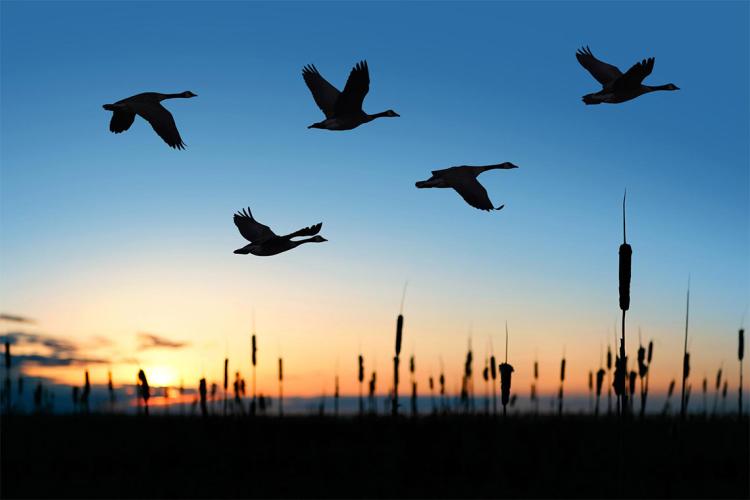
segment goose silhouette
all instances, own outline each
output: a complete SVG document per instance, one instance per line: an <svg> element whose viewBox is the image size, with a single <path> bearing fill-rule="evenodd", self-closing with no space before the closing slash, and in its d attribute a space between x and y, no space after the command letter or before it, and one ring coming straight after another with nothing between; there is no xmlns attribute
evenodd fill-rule
<svg viewBox="0 0 750 500"><path fill-rule="evenodd" d="M624 74L616 67L600 60L595 57L588 47L578 49L576 53L577 61L603 86L601 91L585 95L581 98L585 104L590 105L604 103L620 103L628 101L647 93L658 91L671 91L680 89L672 83L656 86L643 85L642 82L653 70L655 59L651 57L635 64Z"/></svg>
<svg viewBox="0 0 750 500"><path fill-rule="evenodd" d="M513 169L519 167L509 162L483 166L456 166L440 170L432 171L432 177L428 180L416 182L416 188L452 188L470 205L478 209L487 211L494 210L501 210L504 205L494 208L486 190L477 180L477 176L488 170L499 169Z"/></svg>
<svg viewBox="0 0 750 500"><path fill-rule="evenodd" d="M368 92L370 83L368 66L366 61L360 61L351 71L343 91L339 92L336 88L323 78L314 65L308 65L303 68L302 74L305 82L310 90L317 105L325 115L326 119L320 122L314 123L308 127L331 130L350 130L381 117L400 117L394 110L389 110L371 115L364 112L362 108L364 98Z"/></svg>
<svg viewBox="0 0 750 500"><path fill-rule="evenodd" d="M110 131L114 133L120 133L128 130L133 123L136 114L149 122L154 130L164 141L169 146L176 149L184 149L185 145L181 138L172 115L168 110L161 105L162 100L174 98L191 98L197 96L189 91L172 94L165 94L154 92L148 92L135 95L111 104L104 104L103 109L114 112L110 124Z"/></svg>
<svg viewBox="0 0 750 500"><path fill-rule="evenodd" d="M249 208L248 208L234 214L233 220L241 235L252 243L232 252L236 254L252 254L258 256L272 256L292 249L302 244L312 242L320 243L328 240L316 234L321 230L322 222L286 235L278 236L267 226L260 223L254 218ZM292 237L313 236L312 238L292 241Z"/></svg>

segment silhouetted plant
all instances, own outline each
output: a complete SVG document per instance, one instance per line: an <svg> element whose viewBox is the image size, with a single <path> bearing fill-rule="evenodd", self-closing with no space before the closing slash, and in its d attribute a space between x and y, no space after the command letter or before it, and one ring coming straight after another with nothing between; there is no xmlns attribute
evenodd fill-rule
<svg viewBox="0 0 750 500"><path fill-rule="evenodd" d="M150 390L145 373L141 368L138 374L138 378L140 382L140 395L144 403L146 417L149 413L148 401L150 397Z"/></svg>
<svg viewBox="0 0 750 500"><path fill-rule="evenodd" d="M601 392L603 384L604 377L606 372L602 367L596 372L596 396L595 413L598 417L599 411L599 407Z"/></svg>
<svg viewBox="0 0 750 500"><path fill-rule="evenodd" d="M217 413L216 408L216 396L218 392L218 386L215 382L211 384L211 411L214 415L215 414Z"/></svg>
<svg viewBox="0 0 750 500"><path fill-rule="evenodd" d="M417 384L415 378L415 359L413 354L410 358L410 373L412 389L411 400L411 410L412 416L417 417Z"/></svg>
<svg viewBox="0 0 750 500"><path fill-rule="evenodd" d="M364 373L363 356L360 354L358 357L358 372L359 394L359 412L361 416L364 412L363 389Z"/></svg>
<svg viewBox="0 0 750 500"><path fill-rule="evenodd" d="M254 320L253 316L253 331L251 341L251 361L253 369L253 392L252 399L250 407L250 414L254 416L256 412L257 380L257 347L255 329Z"/></svg>
<svg viewBox="0 0 750 500"><path fill-rule="evenodd" d="M611 347L608 343L607 350L606 364L607 370L607 375L608 379L607 383L608 393L608 414L611 414L612 408L611 400L612 386L612 372L611 374L612 366L612 354Z"/></svg>
<svg viewBox="0 0 750 500"><path fill-rule="evenodd" d="M487 357L485 357L485 365L482 372L482 376L484 381L485 391L485 414L489 414L489 361Z"/></svg>
<svg viewBox="0 0 750 500"><path fill-rule="evenodd" d="M204 419L208 416L207 401L207 386L205 378L201 378L199 384L199 390L200 402L201 414Z"/></svg>
<svg viewBox="0 0 750 500"><path fill-rule="evenodd" d="M369 381L368 394L370 409L371 413L377 413L377 407L375 395L376 391L376 382L377 378L376 375L376 371L373 371L371 377Z"/></svg>
<svg viewBox="0 0 750 500"><path fill-rule="evenodd" d="M560 386L558 396L558 412L561 417L563 410L563 399L564 395L563 388L565 377L565 373L566 361L564 356L561 361L560 380Z"/></svg>
<svg viewBox="0 0 750 500"><path fill-rule="evenodd" d="M725 380L723 385L722 392L722 413L726 413L726 399L728 391L728 381Z"/></svg>
<svg viewBox="0 0 750 500"><path fill-rule="evenodd" d="M283 416L283 362L281 357L279 357L278 362L278 372L279 394L279 417ZM361 399L361 383L360 386L360 409L362 404Z"/></svg>
<svg viewBox="0 0 750 500"><path fill-rule="evenodd" d="M34 408L36 413L42 413L42 386L41 382L38 382L33 394Z"/></svg>
<svg viewBox="0 0 750 500"><path fill-rule="evenodd" d="M645 411L648 395L650 366L651 366L653 351L653 341L649 341L646 357L644 362L643 346L639 347L638 356L639 374L641 381L641 403L640 414L642 418L645 416Z"/></svg>
<svg viewBox="0 0 750 500"><path fill-rule="evenodd" d="M110 404L110 411L114 411L115 400L116 398L114 388L113 386L112 373L110 369L108 372L108 389Z"/></svg>
<svg viewBox="0 0 750 500"><path fill-rule="evenodd" d="M632 411L635 389L636 389L637 375L637 371L633 370L629 374L629 391L631 410Z"/></svg>
<svg viewBox="0 0 750 500"><path fill-rule="evenodd" d="M741 328L739 331L738 342L738 358L740 365L739 381L738 404L738 414L741 420L743 409L742 399L743 385L743 369L744 347L744 329Z"/></svg>
<svg viewBox="0 0 750 500"><path fill-rule="evenodd" d="M227 413L227 406L228 384L228 358L225 358L224 362L223 385L223 398L224 396L223 413L225 417Z"/></svg>
<svg viewBox="0 0 750 500"><path fill-rule="evenodd" d="M506 323L505 362L499 365L501 384L501 400L503 407L503 416L507 417L507 405L509 401L511 386L511 380L514 369L508 362L508 340L509 334L506 320Z"/></svg>
<svg viewBox="0 0 750 500"><path fill-rule="evenodd" d="M444 412L445 410L445 377L441 367L441 372L439 377L440 391L441 401L441 405Z"/></svg>
<svg viewBox="0 0 750 500"><path fill-rule="evenodd" d="M492 382L492 389L493 411L493 415L496 415L497 411L497 406L496 395L497 391L496 386L497 366L495 357L493 352L490 358L490 371Z"/></svg>
<svg viewBox="0 0 750 500"><path fill-rule="evenodd" d="M91 388L90 383L88 370L85 370L85 380L80 400L81 402L81 407L84 412L88 414L89 408L89 397Z"/></svg>
<svg viewBox="0 0 750 500"><path fill-rule="evenodd" d="M707 377L704 376L703 380L702 381L702 393L703 403L704 417L706 417L708 413L707 412L707 397L708 381Z"/></svg>
<svg viewBox="0 0 750 500"><path fill-rule="evenodd" d="M402 314L399 314L397 318L396 338L395 349L395 355L393 360L394 364L394 373L393 378L394 382L393 391L392 416L396 416L398 411L398 399L399 365L399 357L401 349L402 337L403 323L404 319Z"/></svg>
<svg viewBox="0 0 750 500"><path fill-rule="evenodd" d="M593 380L593 371L590 370L588 374L588 379L589 401L589 412L593 412L593 389L594 385Z"/></svg>
<svg viewBox="0 0 750 500"><path fill-rule="evenodd" d="M667 395L662 413L665 415L669 412L670 406L670 401L674 391L675 387L675 381L676 380L672 379L668 387Z"/></svg>
<svg viewBox="0 0 750 500"><path fill-rule="evenodd" d="M713 409L712 411L713 415L716 415L719 395L721 389L722 375L722 367L720 367L717 373L715 381L715 393Z"/></svg>
<svg viewBox="0 0 750 500"><path fill-rule="evenodd" d="M686 303L686 310L685 333L684 345L683 366L681 397L681 411L680 413L681 419L685 419L687 405L686 396L686 382L689 376L690 367L689 358L689 354L687 350L688 335L689 315L690 280L688 280L688 285Z"/></svg>
<svg viewBox="0 0 750 500"><path fill-rule="evenodd" d="M473 356L471 344L471 337L469 341L466 359L464 369L464 398L465 410L467 413L473 409Z"/></svg>
<svg viewBox="0 0 750 500"><path fill-rule="evenodd" d="M619 357L622 364L620 368L621 377L623 382L622 387L624 389L624 378L627 371L625 344L625 317L630 305L630 294L632 247L627 243L626 236L625 205L627 192L625 191L622 208L623 214L623 243L619 248L619 303L622 314L621 340ZM621 400L621 412L625 414L627 406L627 397L625 391L621 390L619 395ZM617 377L617 367L616 369L616 379Z"/></svg>
<svg viewBox="0 0 750 500"><path fill-rule="evenodd" d="M334 397L334 414L337 418L338 417L339 411L339 379L338 375L335 376Z"/></svg>
<svg viewBox="0 0 750 500"><path fill-rule="evenodd" d="M435 400L434 391L434 381L432 376L429 376L428 380L428 384L430 392L432 411L433 414L437 412L436 404Z"/></svg>
<svg viewBox="0 0 750 500"><path fill-rule="evenodd" d="M538 361L535 359L533 366L533 379L534 381L532 385L532 399L535 405L535 411L537 415L539 412L539 401L537 391L538 382L539 374L538 365Z"/></svg>

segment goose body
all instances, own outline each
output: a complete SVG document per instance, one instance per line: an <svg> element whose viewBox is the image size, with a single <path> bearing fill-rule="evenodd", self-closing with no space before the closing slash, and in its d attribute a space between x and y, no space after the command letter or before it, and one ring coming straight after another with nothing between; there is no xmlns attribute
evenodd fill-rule
<svg viewBox="0 0 750 500"><path fill-rule="evenodd" d="M583 102L588 105L604 103L616 104L628 101L650 92L680 90L677 86L671 83L665 85L653 86L645 85L641 82L652 72L655 60L653 57L643 60L633 65L624 75L617 67L597 59L588 47L580 48L576 53L577 60L603 87L599 92L587 94L582 97Z"/></svg>
<svg viewBox="0 0 750 500"><path fill-rule="evenodd" d="M268 226L262 224L255 220L249 208L248 208L234 214L233 220L241 235L251 243L232 252L238 254L252 254L258 256L270 256L285 252L305 243L314 242L318 243L328 241L317 233L322 229L322 222L283 236L276 235ZM311 238L296 240L291 239L304 236L312 236Z"/></svg>
<svg viewBox="0 0 750 500"><path fill-rule="evenodd" d="M415 184L417 188L453 188L470 206L486 211L503 209L504 204L495 208L490 199L486 190L477 179L478 175L488 170L499 169L511 169L519 167L509 162L483 166L456 166L445 169L432 171L432 177L424 181L420 181Z"/></svg>
<svg viewBox="0 0 750 500"><path fill-rule="evenodd" d="M137 114L150 123L155 132L162 138L166 144L175 149L184 149L185 145L180 135L173 117L171 113L160 104L162 100L174 98L189 98L197 96L189 90L181 93L171 94L165 94L154 92L141 93L113 103L103 105L104 109L113 112L110 124L110 132L119 133L129 130Z"/></svg>
<svg viewBox="0 0 750 500"><path fill-rule="evenodd" d="M362 107L364 99L369 90L369 70L366 61L361 61L355 65L350 74L343 91L341 92L323 78L314 65L305 66L302 71L303 79L311 92L316 103L327 119L313 124L307 127L330 130L350 130L381 117L400 117L395 111L390 110L370 115L363 111Z"/></svg>

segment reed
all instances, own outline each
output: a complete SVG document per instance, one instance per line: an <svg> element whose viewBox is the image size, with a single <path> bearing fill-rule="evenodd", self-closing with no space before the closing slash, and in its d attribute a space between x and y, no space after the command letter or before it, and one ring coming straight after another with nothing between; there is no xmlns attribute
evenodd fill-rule
<svg viewBox="0 0 750 500"><path fill-rule="evenodd" d="M335 374L334 389L334 414L337 418L338 417L339 413L339 378L338 373L336 376Z"/></svg>
<svg viewBox="0 0 750 500"><path fill-rule="evenodd" d="M283 361L280 356L278 359L278 373L279 395L279 417L283 417ZM360 388L360 408L362 404L361 399L361 385Z"/></svg>
<svg viewBox="0 0 750 500"><path fill-rule="evenodd" d="M228 399L227 397L228 393L228 358L225 358L224 363L223 391L224 393L224 402L223 411L225 417L227 413L227 409Z"/></svg>
<svg viewBox="0 0 750 500"><path fill-rule="evenodd" d="M740 419L742 419L743 407L742 399L743 391L743 369L744 347L744 329L740 328L739 332L738 341L738 358L740 367L739 378L738 401L738 414Z"/></svg>
<svg viewBox="0 0 750 500"><path fill-rule="evenodd" d="M493 411L493 415L497 414L496 384L497 370L496 360L493 352L490 357L490 371L492 382L492 389Z"/></svg>
<svg viewBox="0 0 750 500"><path fill-rule="evenodd" d="M411 355L409 369L412 388L411 401L411 412L412 416L417 417L417 383L415 379L415 360L414 355Z"/></svg>
<svg viewBox="0 0 750 500"><path fill-rule="evenodd" d="M598 417L599 411L599 407L601 392L605 374L605 369L601 368L596 372L596 394L595 413Z"/></svg>
<svg viewBox="0 0 750 500"><path fill-rule="evenodd" d="M645 362L641 358L641 348L639 348L639 375L641 379L641 404L640 415L642 419L645 415L645 410L647 402L649 386L649 382L650 366L652 361L653 351L653 341L649 341ZM645 376L645 382L643 381Z"/></svg>
<svg viewBox="0 0 750 500"><path fill-rule="evenodd" d="M435 398L434 393L434 381L432 376L429 376L428 380L428 384L430 392L431 404L432 408L432 412L434 415L437 411Z"/></svg>
<svg viewBox="0 0 750 500"><path fill-rule="evenodd" d="M593 396L594 392L593 371L590 370L588 373L588 380L589 402L589 412L593 414Z"/></svg>
<svg viewBox="0 0 750 500"><path fill-rule="evenodd" d="M708 413L707 408L707 396L708 384L708 380L706 376L705 375L702 381L702 396L703 402L704 418L707 417Z"/></svg>
<svg viewBox="0 0 750 500"><path fill-rule="evenodd" d="M250 415L256 415L257 393L257 347L255 329L255 322L253 316L253 330L251 338L251 359L253 374L253 390L252 399L250 407Z"/></svg>
<svg viewBox="0 0 750 500"><path fill-rule="evenodd" d="M726 401L728 390L728 382L729 381L725 380L722 389L722 413L725 413L726 409Z"/></svg>
<svg viewBox="0 0 750 500"><path fill-rule="evenodd" d="M376 387L376 381L377 379L375 370L373 371L368 385L368 394L370 409L371 413L376 413L377 409L375 397Z"/></svg>
<svg viewBox="0 0 750 500"><path fill-rule="evenodd" d="M716 415L719 395L721 389L722 375L722 368L721 365L716 375L715 384L715 392L713 408L712 413L714 416Z"/></svg>
<svg viewBox="0 0 750 500"><path fill-rule="evenodd" d="M489 359L485 356L485 365L482 371L482 377L484 382L485 396L485 402L484 406L485 410L485 414L488 415L489 413Z"/></svg>
<svg viewBox="0 0 750 500"><path fill-rule="evenodd" d="M607 377L608 399L608 414L611 414L612 408L612 397L611 399L612 391L612 376L611 372L612 368L612 354L611 347L608 343L607 350L606 364L607 370Z"/></svg>
<svg viewBox="0 0 750 500"><path fill-rule="evenodd" d="M4 389L3 393L5 401L4 402L5 410L6 414L10 414L11 410L11 382L10 378L11 364L11 349L9 340L6 339L4 343L5 350L4 355L5 376L4 385Z"/></svg>
<svg viewBox="0 0 750 500"><path fill-rule="evenodd" d="M627 242L626 235L625 205L627 192L625 191L622 207L623 217L623 242L619 248L619 303L622 314L621 341L620 348L620 361L621 365L620 370L622 381L621 389L624 384L624 377L627 372L627 361L625 346L625 321L626 313L629 309L630 301L630 289L632 261L632 248ZM625 390L621 390L620 399L620 403L622 414L624 414L627 407L627 398ZM616 380L617 378L617 367L616 369Z"/></svg>
<svg viewBox="0 0 750 500"><path fill-rule="evenodd" d="M532 387L532 393L533 399L535 406L535 411L538 416L539 410L539 403L537 391L538 381L539 376L538 361L536 358L533 365L533 379L534 381Z"/></svg>
<svg viewBox="0 0 750 500"><path fill-rule="evenodd" d="M473 408L472 399L472 377L473 373L472 369L473 357L471 346L471 340L469 337L469 344L464 367L464 373L462 394L466 411L467 413Z"/></svg>
<svg viewBox="0 0 750 500"><path fill-rule="evenodd" d="M207 395L207 387L205 378L201 378L199 384L200 405L202 418L206 418L208 416L207 401L206 403Z"/></svg>
<svg viewBox="0 0 750 500"><path fill-rule="evenodd" d="M509 401L511 386L511 380L514 369L508 362L508 339L509 335L508 331L507 322L506 323L506 331L505 354L505 362L499 365L500 376L501 380L501 400L503 407L503 417L507 417L507 406Z"/></svg>
<svg viewBox="0 0 750 500"><path fill-rule="evenodd" d="M85 379L83 389L81 395L81 406L84 412L87 413L89 412L89 397L91 389L89 374L88 370L85 370Z"/></svg>
<svg viewBox="0 0 750 500"><path fill-rule="evenodd" d="M361 416L364 412L363 392L364 370L363 358L362 354L359 354L358 359L358 373L359 395L359 413Z"/></svg>
<svg viewBox="0 0 750 500"><path fill-rule="evenodd" d="M563 407L563 403L564 393L563 388L564 384L565 376L566 361L564 355L561 362L560 377L560 386L558 396L558 414L562 417Z"/></svg>
<svg viewBox="0 0 750 500"><path fill-rule="evenodd" d="M148 416L149 412L148 401L150 397L150 390L146 376L144 371L141 368L138 373L138 378L140 382L140 395L143 400L145 409L145 415Z"/></svg>
<svg viewBox="0 0 750 500"><path fill-rule="evenodd" d="M686 397L686 382L688 378L690 369L689 358L689 354L687 350L689 321L689 310L690 288L690 279L688 279L688 286L686 298L686 310L685 331L684 342L683 365L681 399L681 410L680 415L682 420L684 420L686 413L686 408L687 404Z"/></svg>
<svg viewBox="0 0 750 500"><path fill-rule="evenodd" d="M633 407L634 395L636 387L637 377L637 372L633 369L629 374L629 398L630 410L632 413Z"/></svg>
<svg viewBox="0 0 750 500"><path fill-rule="evenodd" d="M110 403L110 411L114 411L115 401L116 398L113 385L112 374L112 373L110 369L108 372L108 391Z"/></svg>
<svg viewBox="0 0 750 500"><path fill-rule="evenodd" d="M674 379L672 379L668 387L667 396L665 400L665 402L664 407L662 411L663 415L667 415L670 409L670 401L674 391L675 387L676 384Z"/></svg>
<svg viewBox="0 0 750 500"><path fill-rule="evenodd" d="M392 411L392 416L397 416L398 412L398 394L399 372L399 357L401 350L403 326L404 319L402 314L399 314L397 318L395 351L395 355L393 359L394 367L393 382L394 380L393 388Z"/></svg>
<svg viewBox="0 0 750 500"><path fill-rule="evenodd" d="M444 411L446 410L445 399L445 377L441 367L441 372L439 378L440 389L441 405L442 410Z"/></svg>

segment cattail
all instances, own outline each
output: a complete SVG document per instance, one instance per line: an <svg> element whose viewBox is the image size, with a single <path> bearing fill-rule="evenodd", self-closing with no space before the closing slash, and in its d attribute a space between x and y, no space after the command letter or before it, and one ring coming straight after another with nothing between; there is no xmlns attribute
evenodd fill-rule
<svg viewBox="0 0 750 500"><path fill-rule="evenodd" d="M418 413L417 402L417 383L416 381L412 381L412 386L411 405L412 417L416 417Z"/></svg>
<svg viewBox="0 0 750 500"><path fill-rule="evenodd" d="M611 401L612 383L611 379L612 359L612 355L611 346L608 344L607 348L606 363L608 380L607 384L608 390L608 414L612 413L611 412Z"/></svg>
<svg viewBox="0 0 750 500"><path fill-rule="evenodd" d="M606 372L602 367L596 372L596 397L595 414L598 415L599 411L599 403L600 399L601 391L603 384L604 376Z"/></svg>
<svg viewBox="0 0 750 500"><path fill-rule="evenodd" d="M363 356L360 354L358 357L358 372L359 394L359 413L362 414L364 413L363 390L364 373Z"/></svg>
<svg viewBox="0 0 750 500"><path fill-rule="evenodd" d="M564 357L561 362L561 366L560 379L561 382L564 382L565 378L565 373L566 361Z"/></svg>
<svg viewBox="0 0 750 500"><path fill-rule="evenodd" d="M339 404L339 378L337 374L335 377L334 398L334 412L335 416L338 416Z"/></svg>
<svg viewBox="0 0 750 500"><path fill-rule="evenodd" d="M114 405L115 399L115 394L113 385L112 374L111 370L109 371L108 372L108 393L109 391L110 401L111 405Z"/></svg>
<svg viewBox="0 0 750 500"><path fill-rule="evenodd" d="M728 383L725 379L722 389L722 412L724 412L726 408L726 398L728 391Z"/></svg>
<svg viewBox="0 0 750 500"><path fill-rule="evenodd" d="M641 377L641 407L640 414L642 418L645 416L645 411L649 388L649 384L650 366L652 361L653 351L653 341L649 341L646 357L646 363L642 369L639 363L639 372L644 373ZM645 385L643 378L645 374Z"/></svg>
<svg viewBox="0 0 750 500"><path fill-rule="evenodd" d="M201 409L201 413L204 418L207 417L208 413L206 401L206 397L207 389L206 382L205 378L201 378L199 384L200 405Z"/></svg>
<svg viewBox="0 0 750 500"><path fill-rule="evenodd" d="M626 358L625 345L625 314L629 309L630 299L631 266L632 250L631 246L627 243L626 235L625 205L627 192L625 191L622 207L623 217L623 243L619 248L619 303L622 314L622 324L621 335L620 356L621 362L625 362ZM623 389L619 395L622 402L621 407L624 414L627 407L626 394ZM621 376L623 384L627 371L625 364L621 369Z"/></svg>
<svg viewBox="0 0 750 500"><path fill-rule="evenodd" d="M681 419L685 419L687 402L686 401L686 382L689 376L690 367L689 362L689 354L687 350L689 319L689 309L690 287L690 277L688 280L688 285L686 297L686 310L685 333L684 347L683 366L681 397Z"/></svg>
<svg viewBox="0 0 750 500"><path fill-rule="evenodd" d="M719 394L721 388L722 374L722 367L720 367L716 375L715 384L714 403L712 413L714 415L716 414L718 402Z"/></svg>
<svg viewBox="0 0 750 500"><path fill-rule="evenodd" d="M534 362L533 369L533 376L534 380L538 380L538 373L539 375L538 368L538 361L535 360Z"/></svg>
<svg viewBox="0 0 750 500"><path fill-rule="evenodd" d="M588 378L589 400L589 411L592 411L593 407L593 372L590 370L588 374Z"/></svg>
<svg viewBox="0 0 750 500"><path fill-rule="evenodd" d="M650 366L651 360L652 362L653 348L653 341L649 341L647 353L647 362Z"/></svg>
<svg viewBox="0 0 750 500"><path fill-rule="evenodd" d="M224 363L224 376L223 380L224 402L224 414L226 417L227 409L227 403L228 381L228 358L225 358Z"/></svg>
<svg viewBox="0 0 750 500"><path fill-rule="evenodd" d="M629 392L631 404L632 406L633 397L635 392L637 377L637 372L633 369L629 374Z"/></svg>
<svg viewBox="0 0 750 500"><path fill-rule="evenodd" d="M279 394L279 417L283 416L283 361L280 356L278 359L278 372ZM360 386L360 405L361 403L361 384Z"/></svg>
<svg viewBox="0 0 750 500"><path fill-rule="evenodd" d="M561 417L563 408L563 385L565 377L565 369L566 361L563 356L561 363L560 378L560 387L558 395L558 412Z"/></svg>
<svg viewBox="0 0 750 500"><path fill-rule="evenodd" d="M6 370L10 370L11 366L11 355L10 342L6 339L4 343L5 345L5 354L4 358L5 362L5 368Z"/></svg>
<svg viewBox="0 0 750 500"><path fill-rule="evenodd" d="M509 401L511 386L511 379L514 368L506 362L499 365L500 376L501 384L501 400L503 407L503 415L506 416L506 407Z"/></svg>
<svg viewBox="0 0 750 500"><path fill-rule="evenodd" d="M676 380L672 379L668 387L667 395L662 413L665 415L668 413L670 406L670 400L674 391L675 387L675 381Z"/></svg>
<svg viewBox="0 0 750 500"><path fill-rule="evenodd" d="M149 413L148 410L148 400L150 397L150 390L145 373L141 368L138 374L138 378L140 381L140 388L141 396L144 402L145 408L145 413L147 417Z"/></svg>
<svg viewBox="0 0 750 500"><path fill-rule="evenodd" d="M738 401L738 413L741 420L742 417L743 407L742 403L743 381L743 371L744 345L744 329L741 328L739 331L738 346L738 359L740 363L740 367Z"/></svg>
<svg viewBox="0 0 750 500"><path fill-rule="evenodd" d="M493 415L497 413L496 388L496 382L495 384L497 374L496 361L493 353L490 357L490 373L492 381L493 408Z"/></svg>
<svg viewBox="0 0 750 500"><path fill-rule="evenodd" d="M403 325L404 319L402 314L399 314L397 318L396 340L395 344L394 369L394 385L393 392L392 415L396 417L398 410L398 397L399 367L399 357L401 350Z"/></svg>
<svg viewBox="0 0 750 500"><path fill-rule="evenodd" d="M370 408L371 413L376 411L375 393L376 389L376 373L377 372L373 371L370 379L368 385L368 396Z"/></svg>

